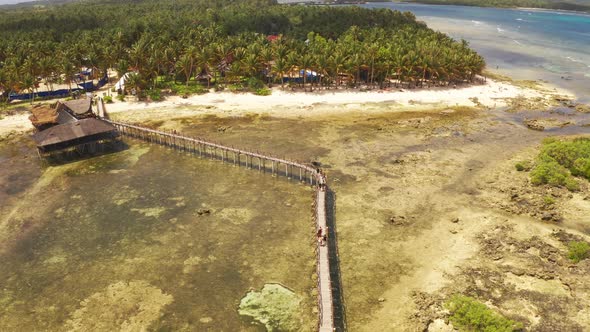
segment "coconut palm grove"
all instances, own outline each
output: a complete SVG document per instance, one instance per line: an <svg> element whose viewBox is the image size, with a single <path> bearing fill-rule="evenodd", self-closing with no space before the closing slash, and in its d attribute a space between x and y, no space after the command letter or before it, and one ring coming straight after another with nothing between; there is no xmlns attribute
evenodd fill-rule
<svg viewBox="0 0 590 332"><path fill-rule="evenodd" d="M40 85L71 84L74 76L83 68L91 68L95 77L103 77L108 69L115 69L119 76L129 73L127 86L133 88L140 96L158 99L162 88L181 94L205 92L208 88L252 91L261 94L268 93L267 87L278 84L302 90L345 88L406 87L445 85L471 81L485 66L484 60L463 41L456 41L442 33L431 30L411 13L388 10L372 10L349 6L282 6L271 0L198 0L128 1L99 1L7 10L0 11L0 90L4 102L11 93L34 93Z"/></svg>

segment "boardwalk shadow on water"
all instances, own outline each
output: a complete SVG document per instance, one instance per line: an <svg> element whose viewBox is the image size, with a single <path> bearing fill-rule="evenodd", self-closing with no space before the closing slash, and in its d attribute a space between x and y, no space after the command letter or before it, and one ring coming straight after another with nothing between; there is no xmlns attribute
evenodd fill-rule
<svg viewBox="0 0 590 332"><path fill-rule="evenodd" d="M344 299L343 295L342 282L340 270L340 264L338 250L338 245L335 213L336 205L336 193L330 189L328 189L326 197L326 212L328 231L328 235L331 240L328 243L330 255L329 259L332 294L333 294L334 326L336 331L346 331L346 315Z"/></svg>

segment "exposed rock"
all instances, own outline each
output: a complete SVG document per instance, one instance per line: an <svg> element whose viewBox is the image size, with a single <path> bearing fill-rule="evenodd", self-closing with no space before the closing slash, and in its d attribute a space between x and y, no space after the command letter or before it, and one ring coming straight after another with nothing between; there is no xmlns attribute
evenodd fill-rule
<svg viewBox="0 0 590 332"><path fill-rule="evenodd" d="M450 221L453 223L457 223L461 220L457 217L454 218Z"/></svg>
<svg viewBox="0 0 590 332"><path fill-rule="evenodd" d="M530 119L529 120L525 120L524 123L529 129L540 131L544 131L545 129L545 127L544 126L540 124L538 120Z"/></svg>
<svg viewBox="0 0 590 332"><path fill-rule="evenodd" d="M424 331L427 331L432 322L439 319L443 319L445 315L444 311L441 306L442 300L439 295L436 295L424 292L413 292L412 297L417 308L416 312L412 314L412 319L422 325Z"/></svg>
<svg viewBox="0 0 590 332"><path fill-rule="evenodd" d="M404 225L406 222L406 220L405 216L391 216L388 221L392 225L398 226L396 225Z"/></svg>
<svg viewBox="0 0 590 332"><path fill-rule="evenodd" d="M198 215L200 216L205 215L209 215L211 212L211 210L209 209L199 209L197 212Z"/></svg>
<svg viewBox="0 0 590 332"><path fill-rule="evenodd" d="M451 325L453 324L448 324L442 319L435 319L428 325L427 330L429 332L451 332L455 331L455 328Z"/></svg>
<svg viewBox="0 0 590 332"><path fill-rule="evenodd" d="M541 219L544 221L553 221L558 222L562 221L561 217L557 213L553 212L546 212L542 214Z"/></svg>

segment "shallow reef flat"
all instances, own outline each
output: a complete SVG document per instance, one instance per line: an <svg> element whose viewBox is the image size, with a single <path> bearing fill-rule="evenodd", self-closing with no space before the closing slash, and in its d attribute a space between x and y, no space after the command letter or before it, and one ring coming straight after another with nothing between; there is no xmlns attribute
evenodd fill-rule
<svg viewBox="0 0 590 332"><path fill-rule="evenodd" d="M239 302L249 291L262 289L267 284L282 284L296 294L298 301L270 325L294 324L304 330L312 330L316 323L313 273L315 269L311 213L312 191L304 185L252 171L186 155L160 147L129 141L129 150L62 165L41 166L30 146L26 145L19 152L28 156L25 160L11 148L1 147L2 158L22 167L22 172L36 171L28 178L13 169L0 170L7 204L2 206L1 259L0 330L115 330L132 331L148 329L181 330L264 330L264 322L238 313ZM8 191L12 184L22 184L18 193Z"/></svg>
<svg viewBox="0 0 590 332"><path fill-rule="evenodd" d="M567 241L588 239L588 192L567 193L551 188L531 186L526 174L516 171L514 163L534 156L544 137L588 134L588 115L580 112L562 112L558 109L533 111L463 107L441 107L419 110L392 111L390 104L342 105L347 111L300 118L252 114L237 116L185 116L161 118L143 124L154 128L172 130L226 144L322 165L336 194L336 225L342 284L348 329L356 331L419 330L449 328L444 303L454 294L464 294L490 304L493 309L533 330L579 330L588 325L588 260L571 268L567 258ZM124 310L119 325L146 322L150 329L288 330L293 326L314 330L316 319L311 191L305 186L252 171L197 158L163 148L133 143L128 151L68 165L62 173L46 169L27 183L19 198L39 188L39 195L23 199L8 234L11 241L1 241L8 268L0 273L8 286L2 296L4 324L24 323L28 326L57 328L88 321L96 300L117 299L122 288L146 307L128 312L124 303L112 307ZM535 204L548 194L555 198L554 213L564 215L560 223L541 221L545 206ZM540 131L528 128L525 121L550 117L568 124ZM291 312L299 312L296 320L277 319Z"/></svg>
<svg viewBox="0 0 590 332"><path fill-rule="evenodd" d="M264 115L234 116L211 116L171 119L151 124L226 143L319 163L326 172L331 187L336 193L336 225L348 329L357 331L420 330L452 327L445 324L444 302L453 294L464 294L492 303L494 309L532 329L557 328L564 330L579 329L589 323L577 310L590 304L586 298L588 283L582 276L588 265L582 265L572 270L567 269L567 245L554 230L587 238L587 229L579 225L590 222L581 211L575 217L567 217L559 224L543 222L534 216L512 212L505 208L511 200L512 187L528 181L513 168L523 152L535 150L545 137L557 135L576 135L588 133L585 114L560 114L559 110L528 112L460 107L435 108L417 111L392 112L387 104L350 106L345 113L290 119ZM566 126L544 131L531 130L526 125L527 119L550 117L569 122ZM572 201L582 201L586 193L573 194ZM527 188L539 195L547 189L540 187ZM523 289L522 280L540 287ZM570 199L564 194L559 200L566 206ZM566 284L575 288L565 295ZM550 307L559 308L559 314L552 314ZM367 107L376 108L365 113Z"/></svg>

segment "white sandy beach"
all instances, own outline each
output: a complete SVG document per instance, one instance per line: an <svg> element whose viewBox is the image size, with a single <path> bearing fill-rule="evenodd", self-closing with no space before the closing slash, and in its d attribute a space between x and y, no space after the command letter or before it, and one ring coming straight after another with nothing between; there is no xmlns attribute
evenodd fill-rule
<svg viewBox="0 0 590 332"><path fill-rule="evenodd" d="M135 116L139 112L144 113L140 120L148 119L159 110L170 117L177 116L187 116L203 114L240 115L248 113L261 113L285 117L324 115L328 113L342 113L352 110L357 111L365 111L362 105L369 103L388 103L388 110L404 110L416 108L453 106L476 106L475 101L487 107L499 107L506 106L508 100L515 97L534 98L551 98L548 94L535 89L523 88L508 83L489 80L485 85L476 85L459 88L448 88L401 90L376 90L364 92L345 90L333 91L335 90L308 92L288 92L276 87L270 96L258 96L248 93L213 92L202 95L195 95L185 99L178 96L172 96L161 102L115 102L106 106L108 113L132 112ZM32 129L27 113L5 117L0 122L0 136L12 131L23 131ZM383 112L377 108L366 108L367 112ZM321 105L341 106L343 107L313 107Z"/></svg>
<svg viewBox="0 0 590 332"><path fill-rule="evenodd" d="M503 82L488 81L486 85L477 85L460 88L438 89L390 90L376 90L364 92L345 90L324 90L311 92L289 92L274 88L271 96L258 96L248 93L234 93L228 92L210 93L203 95L195 95L185 99L175 96L161 102L153 103L138 102L134 103L116 102L107 106L108 112L114 113L126 111L189 106L204 106L204 112L207 107L234 113L257 111L272 114L276 112L283 116L296 116L318 114L310 112L308 107L320 104L329 105L343 105L387 102L404 107L423 105L474 106L473 97L477 98L478 102L488 107L501 107L506 105L506 99L522 96L526 98L544 97L542 93L536 90L522 88ZM286 114L285 108L293 108Z"/></svg>

